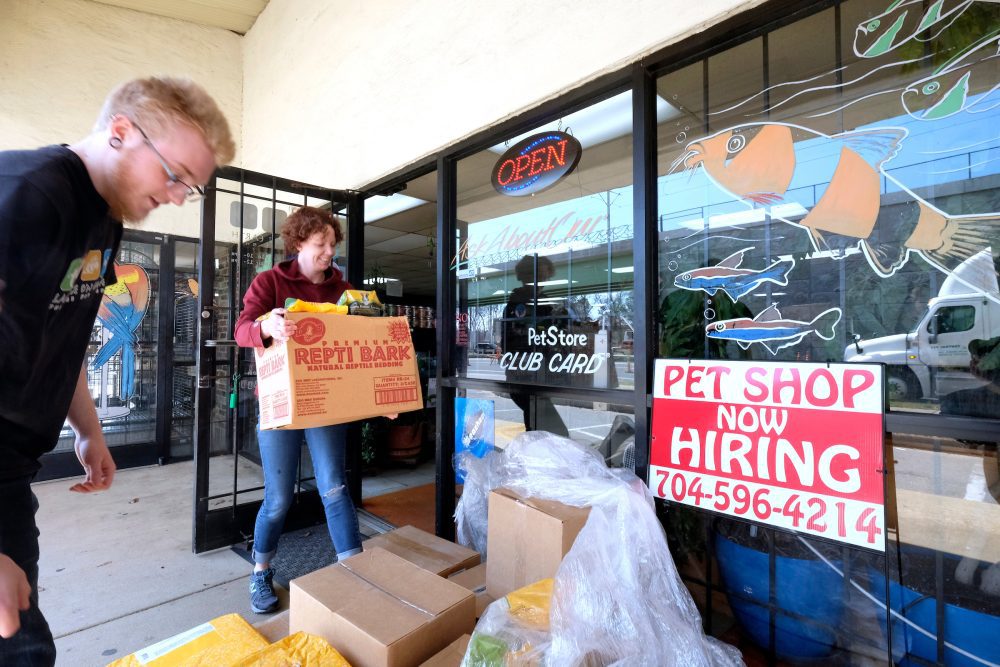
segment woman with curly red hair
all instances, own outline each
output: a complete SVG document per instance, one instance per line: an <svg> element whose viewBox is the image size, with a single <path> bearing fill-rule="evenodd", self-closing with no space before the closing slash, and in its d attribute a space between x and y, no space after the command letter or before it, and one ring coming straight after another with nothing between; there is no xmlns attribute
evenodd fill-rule
<svg viewBox="0 0 1000 667"><path fill-rule="evenodd" d="M356 512L346 484L345 468L346 448L346 424L306 429L257 430L265 490L264 500L256 519L253 543L254 570L250 582L250 602L253 613L270 613L279 605L272 586L274 570L270 567L288 510L292 503L303 436L309 448L319 493L324 506L329 532L339 561L361 551L361 541ZM286 252L294 253L293 257L256 276L244 296L244 306L235 328L235 339L241 347L267 347L276 342L283 342L296 333L295 319L287 316L284 306L287 297L317 302L337 302L343 292L352 287L333 263L337 246L344 240L340 222L328 211L304 205L287 218L281 232ZM268 317L258 322L261 316L269 313Z"/></svg>

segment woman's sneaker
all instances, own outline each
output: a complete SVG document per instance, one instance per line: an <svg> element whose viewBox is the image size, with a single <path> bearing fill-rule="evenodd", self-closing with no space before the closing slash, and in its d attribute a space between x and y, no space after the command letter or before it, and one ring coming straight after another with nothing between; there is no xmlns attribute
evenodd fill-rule
<svg viewBox="0 0 1000 667"><path fill-rule="evenodd" d="M279 603L278 599L274 592L272 582L274 574L274 568L270 568L260 571L256 571L252 573L249 586L250 600L250 605L253 612L258 614L269 613L275 611Z"/></svg>

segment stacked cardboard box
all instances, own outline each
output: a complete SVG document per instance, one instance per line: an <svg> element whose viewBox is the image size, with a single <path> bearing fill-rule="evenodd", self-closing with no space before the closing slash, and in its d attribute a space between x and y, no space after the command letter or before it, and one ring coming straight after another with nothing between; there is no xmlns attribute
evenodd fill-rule
<svg viewBox="0 0 1000 667"><path fill-rule="evenodd" d="M466 634L455 641L440 652L436 654L430 659L422 663L420 667L459 667L466 653L472 635Z"/></svg>
<svg viewBox="0 0 1000 667"><path fill-rule="evenodd" d="M289 634L289 609L270 615L263 620L254 624L253 628L269 642L275 642L288 636Z"/></svg>
<svg viewBox="0 0 1000 667"><path fill-rule="evenodd" d="M448 577L455 573L472 568L480 564L481 560L480 554L473 550L411 526L403 526L387 533L372 537L364 543L364 549L382 548L424 569L443 577Z"/></svg>
<svg viewBox="0 0 1000 667"><path fill-rule="evenodd" d="M486 566L486 594L493 599L497 599L513 591L540 580L554 577L563 557L568 553L589 515L589 508L577 508L553 501L522 497L509 489L501 488L493 491L489 496L487 537L488 555Z"/></svg>
<svg viewBox="0 0 1000 667"><path fill-rule="evenodd" d="M484 563L471 568L457 572L448 577L449 580L469 590L474 594L476 602L476 619L480 617L489 603L494 600L487 595L486 588L486 575L487 565Z"/></svg>
<svg viewBox="0 0 1000 667"><path fill-rule="evenodd" d="M289 628L290 632L305 631L325 638L355 667L416 667L465 633L471 633L474 627L475 601L471 592L388 551L375 547L350 558L292 581L291 586Z"/></svg>

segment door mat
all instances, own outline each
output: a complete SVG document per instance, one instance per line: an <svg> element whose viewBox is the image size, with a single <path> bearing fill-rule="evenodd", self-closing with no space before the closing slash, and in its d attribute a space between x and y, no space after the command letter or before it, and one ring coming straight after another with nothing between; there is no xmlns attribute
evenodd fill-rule
<svg viewBox="0 0 1000 667"><path fill-rule="evenodd" d="M410 525L430 533L435 533L435 484L431 483L364 499L362 504L365 510L396 526Z"/></svg>
<svg viewBox="0 0 1000 667"><path fill-rule="evenodd" d="M290 580L320 569L336 562L336 553L333 547L325 522L317 525L285 533L281 536L277 551L270 565L275 570L274 581L287 590ZM358 510L359 529L363 540L393 530L395 526L363 509ZM232 545L231 550L249 563L253 563L252 552L252 543Z"/></svg>

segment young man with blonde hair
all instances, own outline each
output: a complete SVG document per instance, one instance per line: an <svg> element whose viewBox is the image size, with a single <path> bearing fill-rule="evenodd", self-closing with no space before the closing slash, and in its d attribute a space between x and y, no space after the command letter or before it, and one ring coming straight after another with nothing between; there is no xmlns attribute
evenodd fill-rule
<svg viewBox="0 0 1000 667"><path fill-rule="evenodd" d="M52 665L56 651L49 627L37 604L38 536L34 518L37 502L30 486L42 455L54 448L67 418L76 435L75 450L87 477L69 489L83 494L109 488L116 468L104 439L86 377L85 355L104 288L116 281L113 264L122 236L122 223L142 221L157 206L199 200L217 165L231 162L235 149L226 120L213 99L198 85L184 79L153 77L126 82L109 95L91 133L75 144L50 146L34 150L0 152L0 456L0 665Z"/></svg>

